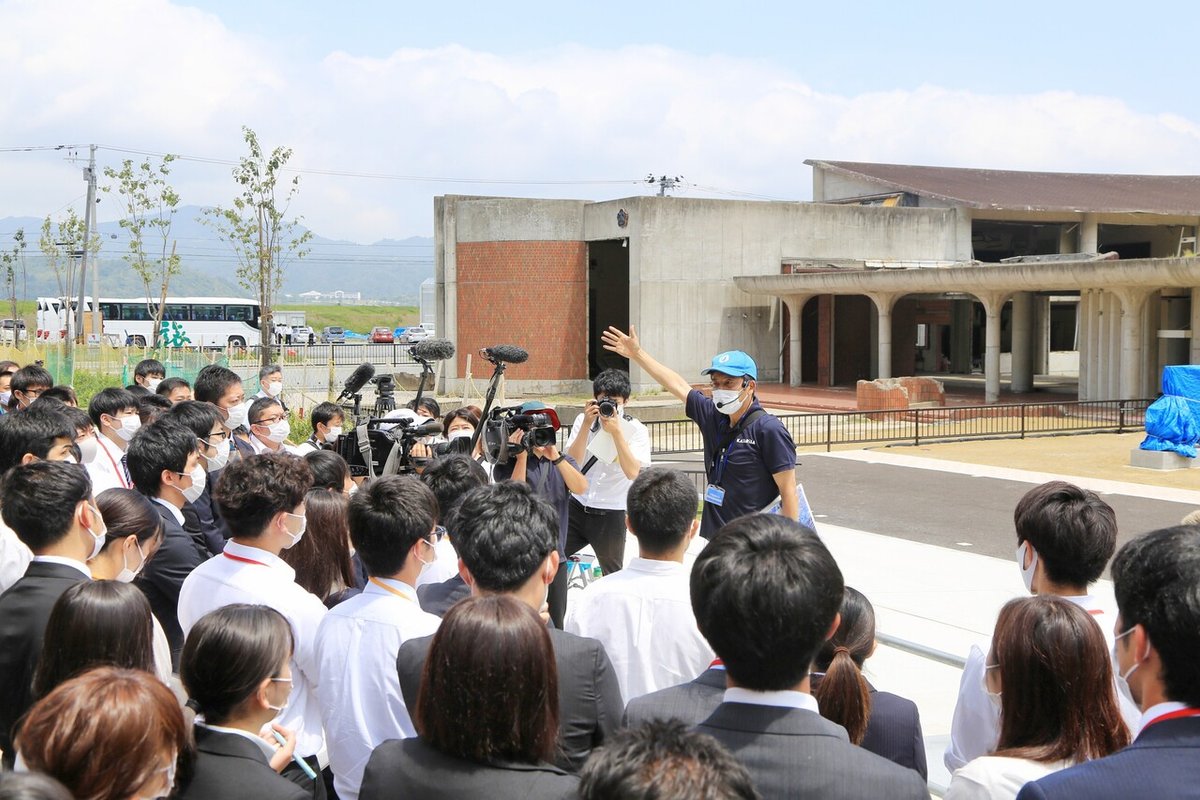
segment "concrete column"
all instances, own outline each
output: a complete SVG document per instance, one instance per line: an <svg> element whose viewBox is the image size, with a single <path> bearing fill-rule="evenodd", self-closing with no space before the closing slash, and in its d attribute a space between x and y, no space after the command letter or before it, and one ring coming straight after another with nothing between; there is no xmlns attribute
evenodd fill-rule
<svg viewBox="0 0 1200 800"><path fill-rule="evenodd" d="M1122 359L1121 342L1122 309L1120 299L1111 291L1104 293L1105 301L1105 330L1107 354L1107 362L1101 366L1105 369L1106 389L1103 399L1116 399L1120 397L1120 384Z"/></svg>
<svg viewBox="0 0 1200 800"><path fill-rule="evenodd" d="M1084 214L1080 224L1079 247L1080 252L1087 253L1098 253L1098 222L1095 214Z"/></svg>
<svg viewBox="0 0 1200 800"><path fill-rule="evenodd" d="M1190 328L1192 335L1190 342L1190 364L1200 364L1200 286L1191 290L1190 316L1191 322Z"/></svg>
<svg viewBox="0 0 1200 800"><path fill-rule="evenodd" d="M1001 334L1000 315L1003 307L1008 298L1007 294L996 292L977 294L984 307L986 316L984 370L985 376L985 403L998 403L1000 392L1000 360Z"/></svg>
<svg viewBox="0 0 1200 800"><path fill-rule="evenodd" d="M951 372L959 374L971 374L972 368L973 302L966 300L956 299L952 302L951 343L950 351Z"/></svg>
<svg viewBox="0 0 1200 800"><path fill-rule="evenodd" d="M1120 382L1119 395L1120 399L1135 399L1141 392L1141 377L1144 358L1143 321L1142 316L1149 291L1144 289L1118 289L1113 291L1120 301L1121 313L1120 336Z"/></svg>
<svg viewBox="0 0 1200 800"><path fill-rule="evenodd" d="M1033 295L1029 292L1019 292L1013 295L1012 304L1011 373L1010 388L1013 393L1024 393L1032 391L1034 383L1033 356Z"/></svg>
<svg viewBox="0 0 1200 800"><path fill-rule="evenodd" d="M789 363L790 385L796 387L801 386L802 354L802 312L805 304L812 295L790 295L783 298L789 312Z"/></svg>
<svg viewBox="0 0 1200 800"><path fill-rule="evenodd" d="M892 339L892 323L891 314L897 295L893 294L870 294L870 298L876 307L878 323L877 328L877 366L876 377L881 379L893 377L891 373Z"/></svg>
<svg viewBox="0 0 1200 800"><path fill-rule="evenodd" d="M1076 252L1075 244L1077 239L1078 225L1064 224L1060 229L1059 235L1058 250L1059 254L1071 253Z"/></svg>

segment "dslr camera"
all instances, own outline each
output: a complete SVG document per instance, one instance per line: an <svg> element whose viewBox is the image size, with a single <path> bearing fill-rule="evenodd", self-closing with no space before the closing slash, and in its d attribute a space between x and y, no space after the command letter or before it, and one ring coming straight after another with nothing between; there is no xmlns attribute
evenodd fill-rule
<svg viewBox="0 0 1200 800"><path fill-rule="evenodd" d="M508 464L522 451L528 452L535 448L556 444L560 423L556 413L553 409L543 407L534 409L526 406L511 406L493 409L483 424L484 453L489 462L495 464ZM509 439L516 430L525 431L522 440L519 444L510 443Z"/></svg>
<svg viewBox="0 0 1200 800"><path fill-rule="evenodd" d="M614 417L617 413L617 404L608 398L597 401L599 414L604 417Z"/></svg>

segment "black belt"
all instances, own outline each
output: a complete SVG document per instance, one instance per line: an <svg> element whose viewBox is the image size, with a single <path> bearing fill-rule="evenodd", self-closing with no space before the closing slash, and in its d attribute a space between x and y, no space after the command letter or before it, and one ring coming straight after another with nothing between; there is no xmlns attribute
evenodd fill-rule
<svg viewBox="0 0 1200 800"><path fill-rule="evenodd" d="M611 514L626 514L625 510L619 509L606 509L590 507L586 506L572 496L571 502L580 507L585 514L599 516Z"/></svg>

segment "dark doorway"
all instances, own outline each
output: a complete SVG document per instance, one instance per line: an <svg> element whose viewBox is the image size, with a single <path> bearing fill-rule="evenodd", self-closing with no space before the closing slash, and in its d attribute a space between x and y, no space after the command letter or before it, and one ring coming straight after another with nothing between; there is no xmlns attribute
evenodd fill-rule
<svg viewBox="0 0 1200 800"><path fill-rule="evenodd" d="M610 326L615 326L622 330L628 330L630 320L629 309L629 250L625 239L588 242L588 342L589 378L594 378L602 369L610 368L629 369L628 360L604 349L600 337L602 332Z"/></svg>

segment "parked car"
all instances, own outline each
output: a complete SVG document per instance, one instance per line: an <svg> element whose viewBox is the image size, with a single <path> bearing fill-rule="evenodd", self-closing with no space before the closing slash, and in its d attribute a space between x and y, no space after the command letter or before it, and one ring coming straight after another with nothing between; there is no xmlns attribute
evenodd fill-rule
<svg viewBox="0 0 1200 800"><path fill-rule="evenodd" d="M345 331L342 327L336 326L327 326L322 330L321 339L321 343L345 343L346 339Z"/></svg>
<svg viewBox="0 0 1200 800"><path fill-rule="evenodd" d="M411 344L426 340L431 337L431 332L425 329L420 325L408 327L400 339L400 343L405 344Z"/></svg>
<svg viewBox="0 0 1200 800"><path fill-rule="evenodd" d="M292 328L293 342L299 344L305 344L310 345L315 343L316 338L314 330L310 326L304 325L294 325Z"/></svg>
<svg viewBox="0 0 1200 800"><path fill-rule="evenodd" d="M368 340L372 343L394 343L394 335L392 329L387 326L373 326Z"/></svg>
<svg viewBox="0 0 1200 800"><path fill-rule="evenodd" d="M15 320L8 318L0 322L0 342L11 343L19 343L27 340L27 334L25 320Z"/></svg>

